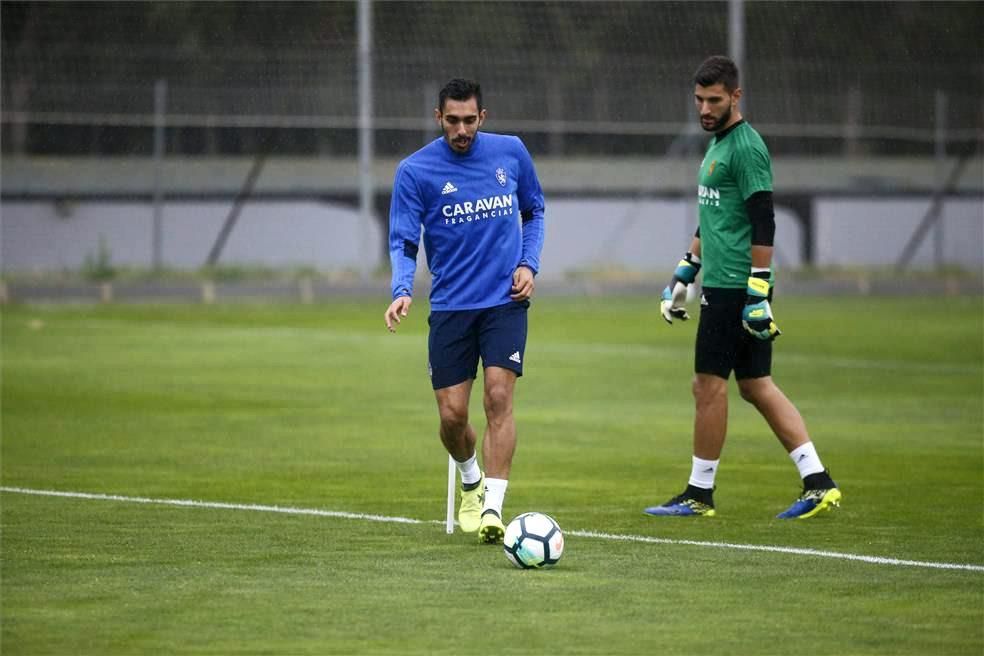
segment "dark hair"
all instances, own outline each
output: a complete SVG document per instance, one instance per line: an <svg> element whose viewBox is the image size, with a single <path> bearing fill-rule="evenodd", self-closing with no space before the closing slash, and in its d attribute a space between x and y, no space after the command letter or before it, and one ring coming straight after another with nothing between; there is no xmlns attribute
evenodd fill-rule
<svg viewBox="0 0 984 656"><path fill-rule="evenodd" d="M447 98L458 101L465 101L473 97L476 99L478 110L482 111L482 94L480 84L472 80L456 78L449 81L440 91L438 108L443 113Z"/></svg>
<svg viewBox="0 0 984 656"><path fill-rule="evenodd" d="M730 58L718 55L709 57L698 68L694 75L695 84L705 87L711 86L718 83L722 83L725 89L730 92L738 88L739 84L739 72L737 66Z"/></svg>

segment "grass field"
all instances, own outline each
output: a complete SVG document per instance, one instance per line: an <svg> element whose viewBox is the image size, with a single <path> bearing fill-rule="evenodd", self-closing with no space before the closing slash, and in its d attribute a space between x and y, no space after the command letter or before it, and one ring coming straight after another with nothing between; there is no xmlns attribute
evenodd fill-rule
<svg viewBox="0 0 984 656"><path fill-rule="evenodd" d="M316 305L6 306L2 315L2 654L190 653L391 654L981 654L984 649L984 310L981 299L787 299L777 304L776 379L802 411L823 459L846 495L842 509L809 521L774 520L799 492L797 472L761 419L733 393L729 438L718 477L717 518L696 520L646 517L640 510L680 491L689 474L692 403L689 389L695 322L667 327L651 299L540 299L533 303L525 377L517 387L519 441L505 514L537 509L554 515L568 535L565 557L553 571L516 571L497 547L479 546L471 535L443 533L446 457L436 436L436 411L426 372L426 306L419 302L397 336L385 333L382 299ZM204 502L197 506L34 494L41 490ZM277 513L247 504L354 514ZM473 395L473 423L484 429L479 395ZM417 523L368 520L362 514L423 520Z"/></svg>

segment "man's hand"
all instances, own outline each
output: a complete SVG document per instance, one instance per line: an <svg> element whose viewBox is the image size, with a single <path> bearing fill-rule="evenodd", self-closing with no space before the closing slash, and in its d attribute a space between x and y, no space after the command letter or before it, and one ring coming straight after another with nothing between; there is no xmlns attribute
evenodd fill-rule
<svg viewBox="0 0 984 656"><path fill-rule="evenodd" d="M675 280L663 290L661 298L661 313L664 319L667 323L672 324L674 318L684 321L689 320L689 315L685 308L687 293L687 285L680 281Z"/></svg>
<svg viewBox="0 0 984 656"><path fill-rule="evenodd" d="M767 279L751 276L748 280L746 304L742 312L742 323L745 330L754 337L763 341L770 341L782 334L774 321L768 297L770 287Z"/></svg>
<svg viewBox="0 0 984 656"><path fill-rule="evenodd" d="M401 323L401 317L406 317L412 301L411 296L400 296L392 302L386 311L384 317L388 331L395 333L397 325Z"/></svg>
<svg viewBox="0 0 984 656"><path fill-rule="evenodd" d="M701 267L700 258L689 252L680 261L669 284L662 292L660 308L662 316L667 323L672 324L674 318L682 320L688 320L689 316L685 308L688 285L693 283Z"/></svg>
<svg viewBox="0 0 984 656"><path fill-rule="evenodd" d="M535 287L533 271L526 266L521 265L514 271L510 298L514 301L521 301L528 300L532 295Z"/></svg>

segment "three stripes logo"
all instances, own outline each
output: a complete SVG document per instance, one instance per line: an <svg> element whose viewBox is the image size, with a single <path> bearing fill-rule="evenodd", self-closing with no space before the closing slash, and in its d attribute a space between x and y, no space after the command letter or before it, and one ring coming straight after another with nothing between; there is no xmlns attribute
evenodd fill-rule
<svg viewBox="0 0 984 656"><path fill-rule="evenodd" d="M521 357L519 351L515 351L509 358L509 360L519 364L521 363Z"/></svg>
<svg viewBox="0 0 984 656"><path fill-rule="evenodd" d="M449 180L442 189L442 195L450 194L459 191Z"/></svg>

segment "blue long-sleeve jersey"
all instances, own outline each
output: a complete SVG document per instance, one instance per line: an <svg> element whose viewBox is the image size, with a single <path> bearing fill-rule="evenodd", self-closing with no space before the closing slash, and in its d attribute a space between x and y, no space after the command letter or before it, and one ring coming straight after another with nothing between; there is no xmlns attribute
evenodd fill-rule
<svg viewBox="0 0 984 656"><path fill-rule="evenodd" d="M427 263L433 277L430 296L431 310L461 310L491 307L509 302L513 273L518 265L528 266L536 274L544 239L544 198L530 155L519 137L478 132L466 154L459 154L450 147L442 136L403 160L396 169L390 212L389 247L392 270L392 297L412 296L417 253L422 229Z"/></svg>

